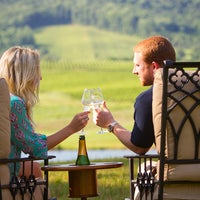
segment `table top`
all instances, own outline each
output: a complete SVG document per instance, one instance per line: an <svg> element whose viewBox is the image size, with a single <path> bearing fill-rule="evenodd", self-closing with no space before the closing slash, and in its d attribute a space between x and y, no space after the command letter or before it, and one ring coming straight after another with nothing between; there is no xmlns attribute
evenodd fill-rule
<svg viewBox="0 0 200 200"><path fill-rule="evenodd" d="M118 168L122 166L123 166L123 162L95 162L88 165L83 165L67 164L61 164L53 165L43 166L41 169L44 171L67 171L84 170L88 170L105 169L114 168Z"/></svg>

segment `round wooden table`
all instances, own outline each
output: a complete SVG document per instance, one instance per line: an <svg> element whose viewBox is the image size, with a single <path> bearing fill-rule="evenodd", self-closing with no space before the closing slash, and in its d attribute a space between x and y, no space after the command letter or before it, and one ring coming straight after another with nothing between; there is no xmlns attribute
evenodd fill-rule
<svg viewBox="0 0 200 200"><path fill-rule="evenodd" d="M80 166L73 164L65 164L53 165L43 166L42 169L44 171L68 171L69 191L69 197L74 198L81 198L81 200L87 200L87 197L94 197L99 195L97 189L97 181L96 170L100 169L104 169L117 168L121 167L124 164L121 162L96 162L89 165L86 165Z"/></svg>

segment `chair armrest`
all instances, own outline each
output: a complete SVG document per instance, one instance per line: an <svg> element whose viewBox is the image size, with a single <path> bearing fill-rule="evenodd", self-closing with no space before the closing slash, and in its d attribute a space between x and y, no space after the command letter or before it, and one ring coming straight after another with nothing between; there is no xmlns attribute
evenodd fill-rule
<svg viewBox="0 0 200 200"><path fill-rule="evenodd" d="M22 176L18 177L14 171L14 175L10 178L8 177L7 181L3 181L4 183L2 184L2 180L0 180L0 198L1 200L3 194L2 191L9 190L11 194L13 199L17 198L20 193L22 199L24 199L28 191L32 199L32 197L36 189L36 187L42 186L43 184L43 199L46 200L48 199L48 172L44 172L44 179L40 179L36 178L33 174L33 162L36 161L43 161L44 165L48 165L49 160L54 158L57 156L54 156L50 155L45 158L33 158L29 157L19 158L8 159L4 158L5 159L0 159L0 164L6 166L8 170L8 165L6 164L13 164L14 168L15 171L16 169L16 164L20 162L22 163L31 162L31 169L30 173L27 178L24 174ZM23 171L25 171L25 166L23 163Z"/></svg>
<svg viewBox="0 0 200 200"><path fill-rule="evenodd" d="M154 161L159 159L159 155L157 154L148 154L142 155L135 154L131 155L125 155L124 158L127 158L129 161L130 181L130 200L133 200L136 192L136 187L139 191L139 194L141 198L144 193L146 194L150 194L152 197L153 195L155 183L157 183L157 181L155 179L155 175L157 171L155 166L155 162Z"/></svg>

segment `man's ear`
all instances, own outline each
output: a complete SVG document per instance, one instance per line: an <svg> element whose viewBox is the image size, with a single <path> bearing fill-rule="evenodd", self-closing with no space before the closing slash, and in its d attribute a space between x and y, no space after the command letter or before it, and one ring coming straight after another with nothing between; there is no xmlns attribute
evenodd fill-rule
<svg viewBox="0 0 200 200"><path fill-rule="evenodd" d="M154 68L155 70L156 68L156 70L160 68L160 66L157 62L153 61L152 64Z"/></svg>

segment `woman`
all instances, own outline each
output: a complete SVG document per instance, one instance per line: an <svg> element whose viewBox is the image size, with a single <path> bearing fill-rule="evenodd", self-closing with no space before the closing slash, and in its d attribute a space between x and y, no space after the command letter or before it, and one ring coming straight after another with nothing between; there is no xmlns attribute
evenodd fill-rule
<svg viewBox="0 0 200 200"><path fill-rule="evenodd" d="M40 81L42 78L40 68L40 56L38 51L27 48L17 46L11 48L4 52L0 60L0 76L4 78L8 85L10 91L11 121L11 147L10 158L19 158L22 151L27 154L33 157L42 157L42 158L47 156L47 151L51 149L74 133L77 132L87 125L89 112L83 112L75 115L71 122L62 129L55 133L49 136L44 135L35 133L34 129L34 125L32 115L32 110L34 105L38 102L39 88ZM39 164L35 164L35 168L34 175L37 177L41 177L42 175ZM19 171L20 166L18 166Z"/></svg>

